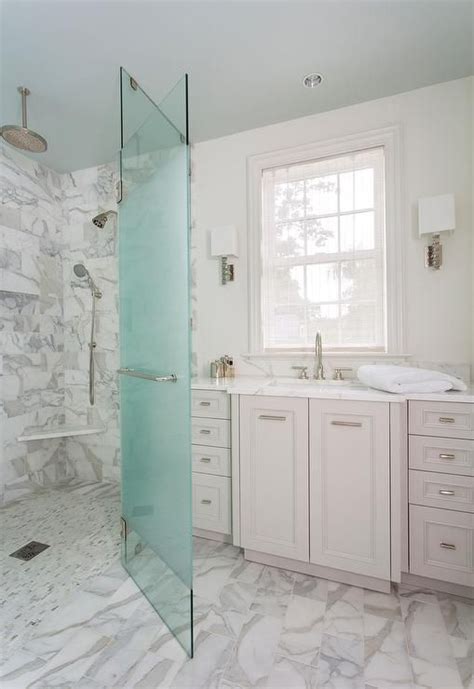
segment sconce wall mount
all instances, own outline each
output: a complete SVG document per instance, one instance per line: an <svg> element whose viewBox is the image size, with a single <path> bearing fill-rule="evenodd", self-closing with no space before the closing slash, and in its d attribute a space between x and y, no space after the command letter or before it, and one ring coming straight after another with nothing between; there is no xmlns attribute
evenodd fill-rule
<svg viewBox="0 0 474 689"><path fill-rule="evenodd" d="M235 273L235 269L233 264L228 263L229 256L238 257L237 240L237 230L235 226L226 226L217 228L211 230L211 255L220 259L220 264L221 284L224 285L234 281Z"/></svg>
<svg viewBox="0 0 474 689"><path fill-rule="evenodd" d="M425 267L439 270L442 264L442 246L440 242L440 232L453 231L455 228L455 203L454 194L445 194L440 196L428 197L419 199L418 206L418 228L420 237L426 234L432 234L432 243L425 247Z"/></svg>

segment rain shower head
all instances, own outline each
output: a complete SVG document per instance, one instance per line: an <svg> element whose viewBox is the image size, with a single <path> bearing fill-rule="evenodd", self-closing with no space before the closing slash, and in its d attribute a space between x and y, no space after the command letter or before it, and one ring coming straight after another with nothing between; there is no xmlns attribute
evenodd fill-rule
<svg viewBox="0 0 474 689"><path fill-rule="evenodd" d="M19 149L35 153L43 152L47 150L47 141L40 135L27 127L27 114L26 97L31 93L26 87L18 87L18 91L22 94L22 126L16 125L5 125L0 128L0 134L7 143Z"/></svg>
<svg viewBox="0 0 474 689"><path fill-rule="evenodd" d="M116 211L110 210L101 213L95 216L92 220L95 226L100 227L98 228L102 229L106 226L105 225L111 216L115 216L117 215Z"/></svg>

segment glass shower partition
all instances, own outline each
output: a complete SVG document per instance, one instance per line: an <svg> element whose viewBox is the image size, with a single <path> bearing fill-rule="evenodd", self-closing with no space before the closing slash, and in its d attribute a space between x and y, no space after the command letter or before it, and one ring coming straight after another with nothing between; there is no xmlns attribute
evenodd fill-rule
<svg viewBox="0 0 474 689"><path fill-rule="evenodd" d="M119 249L121 440L122 462L122 562L141 590L190 656L193 652L192 613L192 524L190 398L189 236L189 187L187 75L158 107L125 70L121 68L121 201L119 205Z"/></svg>

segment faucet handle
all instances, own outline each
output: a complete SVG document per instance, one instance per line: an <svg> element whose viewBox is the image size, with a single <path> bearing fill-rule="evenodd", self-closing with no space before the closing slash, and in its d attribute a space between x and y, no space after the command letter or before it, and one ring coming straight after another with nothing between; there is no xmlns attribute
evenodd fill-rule
<svg viewBox="0 0 474 689"><path fill-rule="evenodd" d="M352 368L336 367L335 366L333 377L334 380L344 380L343 376L343 372L350 371L354 370Z"/></svg>
<svg viewBox="0 0 474 689"><path fill-rule="evenodd" d="M307 371L308 367L306 366L292 366L292 369L300 371L300 375L298 377L299 379L306 380L308 379L308 376Z"/></svg>

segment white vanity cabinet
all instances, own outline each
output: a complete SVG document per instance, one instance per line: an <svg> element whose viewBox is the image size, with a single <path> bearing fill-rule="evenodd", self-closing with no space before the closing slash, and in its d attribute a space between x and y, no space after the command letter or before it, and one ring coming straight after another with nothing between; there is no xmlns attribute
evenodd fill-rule
<svg viewBox="0 0 474 689"><path fill-rule="evenodd" d="M409 401L409 571L414 575L472 588L474 581L474 404L449 401L444 402Z"/></svg>
<svg viewBox="0 0 474 689"><path fill-rule="evenodd" d="M389 444L389 403L312 399L310 403L310 561L315 564L382 579L390 580L390 467Z"/></svg>
<svg viewBox="0 0 474 689"><path fill-rule="evenodd" d="M218 540L230 540L232 532L232 483L230 397L225 391L192 388L192 476L193 502L193 527L196 535Z"/></svg>
<svg viewBox="0 0 474 689"><path fill-rule="evenodd" d="M273 555L307 562L309 558L308 479L308 399L240 395L240 476L241 516L241 546L247 549Z"/></svg>

